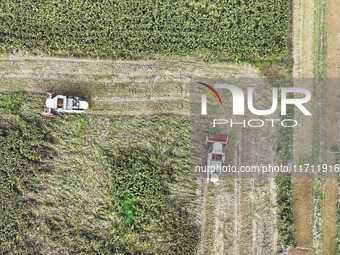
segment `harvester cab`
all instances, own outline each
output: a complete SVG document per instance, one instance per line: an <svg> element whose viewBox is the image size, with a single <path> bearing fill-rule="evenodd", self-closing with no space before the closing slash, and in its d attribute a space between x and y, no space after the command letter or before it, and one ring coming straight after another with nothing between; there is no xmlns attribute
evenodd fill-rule
<svg viewBox="0 0 340 255"><path fill-rule="evenodd" d="M228 145L228 136L226 135L216 135L211 139L207 138L206 136L205 143L205 144L209 144L208 151L207 149L208 154L207 163L207 183L209 183L209 181L214 183L218 182L219 177L222 172L222 168L224 164L225 158L225 150Z"/></svg>

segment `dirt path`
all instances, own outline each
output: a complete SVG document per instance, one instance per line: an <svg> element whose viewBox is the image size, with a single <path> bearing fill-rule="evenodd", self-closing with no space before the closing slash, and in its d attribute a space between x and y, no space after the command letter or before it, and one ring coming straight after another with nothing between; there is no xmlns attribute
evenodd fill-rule
<svg viewBox="0 0 340 255"><path fill-rule="evenodd" d="M315 57L315 31L317 20L315 14L318 7L316 1L310 0L295 0L293 3L293 54L294 61L293 72L293 78L310 78L314 77L316 64ZM293 244L296 248L292 250L292 254L312 254L313 242L313 214L314 202L313 187L314 179L296 178L293 175L292 182L292 214L293 226L291 230L291 234L293 239ZM315 159L313 148L314 148L313 139L314 117L306 118L301 113L297 112L294 117L301 124L296 127L294 131L294 144L293 151L295 164L302 164L306 163L313 164ZM305 84L307 90L313 91L312 85Z"/></svg>
<svg viewBox="0 0 340 255"><path fill-rule="evenodd" d="M293 52L294 60L293 77L308 78L324 76L329 77L339 77L339 23L340 4L339 0L333 1L294 0L294 23L293 36L294 48ZM337 210L336 205L338 190L337 179L327 178L324 182L323 192L324 196L322 214L323 218L322 222L323 236L322 241L315 233L313 222L318 220L313 215L314 208L313 179L293 179L292 204L293 227L292 232L293 242L298 248L293 250L291 254L312 254L312 247L315 254L336 254L337 243L336 239L337 227ZM322 95L324 100L315 112L319 112L317 117L307 119L300 115L295 115L295 119L302 120L303 125L295 129L294 138L294 157L295 163L314 163L318 160L328 164L334 164L336 159L336 153L332 152L332 148L338 148L339 140L338 118L334 117L334 113L339 111L339 88L337 83L327 83L327 87L316 88L311 85L306 87L316 95ZM323 7L326 2L326 8Z"/></svg>
<svg viewBox="0 0 340 255"><path fill-rule="evenodd" d="M326 76L330 78L340 78L340 0L328 0L326 6ZM325 179L324 196L324 203L323 207L324 215L324 229L323 250L323 254L327 255L336 254L337 250L337 211L338 189L338 179L334 178ZM339 96L339 86L337 82L327 84L326 93L327 103L325 108L326 114L326 146L327 152L326 156L327 164L332 164L336 163L337 157L337 153L332 152L332 148L339 148L339 121L337 117L338 115L334 119L334 113L339 111L340 107Z"/></svg>

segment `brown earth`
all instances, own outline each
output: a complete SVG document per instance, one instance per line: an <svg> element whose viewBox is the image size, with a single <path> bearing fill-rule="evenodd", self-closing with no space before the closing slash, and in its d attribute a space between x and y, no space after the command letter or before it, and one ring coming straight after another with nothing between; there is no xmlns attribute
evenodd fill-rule
<svg viewBox="0 0 340 255"><path fill-rule="evenodd" d="M292 249L292 254L298 254L299 250L311 251L313 244L313 234L312 230L313 226L313 199L314 199L312 191L313 191L313 179L296 178L292 178L292 206L293 226L291 232L293 240L293 244L297 249Z"/></svg>

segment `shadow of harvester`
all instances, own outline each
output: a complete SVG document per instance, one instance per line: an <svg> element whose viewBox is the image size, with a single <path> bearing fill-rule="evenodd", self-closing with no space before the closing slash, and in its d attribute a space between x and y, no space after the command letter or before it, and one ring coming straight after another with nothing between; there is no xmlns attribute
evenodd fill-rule
<svg viewBox="0 0 340 255"><path fill-rule="evenodd" d="M64 82L59 82L52 85L54 86L50 86L49 91L53 91L54 93L55 91L58 96L58 94L68 96L76 96L90 102L91 101L91 97L93 94L92 84L85 82L84 82L62 81Z"/></svg>

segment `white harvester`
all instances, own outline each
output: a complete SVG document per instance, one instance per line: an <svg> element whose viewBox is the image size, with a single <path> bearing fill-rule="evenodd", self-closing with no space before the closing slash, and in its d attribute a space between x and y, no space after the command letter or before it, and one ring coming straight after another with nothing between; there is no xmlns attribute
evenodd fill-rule
<svg viewBox="0 0 340 255"><path fill-rule="evenodd" d="M210 145L207 151L208 152L207 165L207 183L211 182L215 183L219 180L219 176L222 172L222 168L224 164L225 158L225 152L226 148L228 145L228 136L226 135L216 135L212 138L214 139L209 139L207 135L204 143Z"/></svg>
<svg viewBox="0 0 340 255"><path fill-rule="evenodd" d="M79 97L69 96L58 95L57 96L55 92L48 92L46 93L50 96L46 100L46 105L47 109L45 113L47 115L54 115L55 113L59 114L60 113L82 113L86 112L89 108L89 106L88 102L84 101L82 101Z"/></svg>

